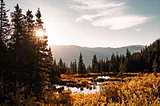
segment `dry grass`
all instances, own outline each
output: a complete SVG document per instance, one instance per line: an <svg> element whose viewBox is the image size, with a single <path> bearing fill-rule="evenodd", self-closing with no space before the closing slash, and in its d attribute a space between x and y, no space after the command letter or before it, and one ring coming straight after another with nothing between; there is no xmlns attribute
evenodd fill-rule
<svg viewBox="0 0 160 106"><path fill-rule="evenodd" d="M102 87L102 88L101 92L96 94L80 95L79 94L75 95L74 96L74 106L82 106L81 103L84 106L104 106L105 103L108 106L160 106L160 99L158 93L158 78L151 74L144 74L144 75L132 78L127 78L123 79L126 81L122 82L110 82L112 81L107 82L104 84L102 84L107 86Z"/></svg>
<svg viewBox="0 0 160 106"><path fill-rule="evenodd" d="M103 83L103 87L101 87L101 91L99 93L93 94L76 94L72 95L71 92L67 91L63 91L61 94L57 94L54 92L50 91L45 93L44 96L44 100L37 102L35 102L35 98L23 99L21 95L19 99L19 102L15 105L17 106L21 106L22 103L28 104L25 106L37 106L35 105L44 106L160 106L160 96L158 93L158 83L159 81L157 77L156 77L152 74L143 74L143 75L131 78L124 78L123 81L114 82L110 81ZM6 104L2 105L5 106L5 105ZM7 106L9 106L8 103Z"/></svg>

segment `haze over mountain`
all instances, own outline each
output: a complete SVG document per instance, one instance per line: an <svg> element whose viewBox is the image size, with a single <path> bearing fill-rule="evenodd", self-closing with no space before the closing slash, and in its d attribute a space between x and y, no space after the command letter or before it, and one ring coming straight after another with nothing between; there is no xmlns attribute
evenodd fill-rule
<svg viewBox="0 0 160 106"><path fill-rule="evenodd" d="M140 45L125 46L125 47L114 48L106 47L108 48L97 47L95 48L83 47L72 45L53 45L51 46L50 46L52 50L53 56L53 58L57 60L58 62L60 58L65 62L66 62L66 64L70 65L70 62L75 60L75 58L78 64L78 61L80 53L81 52L83 56L83 60L86 65L87 66L92 63L91 62L94 54L95 55L97 56L97 59L106 59L108 56L109 60L112 54L113 53L118 54L116 53L121 54L125 54L127 49L128 48L131 53L138 51L144 48L144 46Z"/></svg>

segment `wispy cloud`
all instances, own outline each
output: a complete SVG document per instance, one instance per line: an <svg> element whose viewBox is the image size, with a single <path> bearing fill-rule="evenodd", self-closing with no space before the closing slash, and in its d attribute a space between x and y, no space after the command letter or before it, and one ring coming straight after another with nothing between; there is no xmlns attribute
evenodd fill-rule
<svg viewBox="0 0 160 106"><path fill-rule="evenodd" d="M123 3L107 3L103 0L73 0L73 1L78 3L81 5L75 5L71 6L71 8L78 9L89 10L102 9L114 7L120 6L125 4Z"/></svg>
<svg viewBox="0 0 160 106"><path fill-rule="evenodd" d="M137 28L136 31L139 32L143 29L141 29Z"/></svg>
<svg viewBox="0 0 160 106"><path fill-rule="evenodd" d="M91 24L94 26L99 26L108 27L113 30L117 30L129 28L135 26L146 22L146 20L147 22L149 18L148 17L136 16L119 16L121 17L106 18L95 21Z"/></svg>
<svg viewBox="0 0 160 106"><path fill-rule="evenodd" d="M90 21L93 26L96 26L109 27L109 29L116 30L124 29L136 26L137 25L142 24L146 22L151 18L149 17L141 16L134 14L127 14L126 9L127 11L127 7L126 3L121 2L107 2L104 0L73 0L76 4L69 7L76 10L84 11L85 14L81 16L76 19L76 22L83 22L85 20Z"/></svg>

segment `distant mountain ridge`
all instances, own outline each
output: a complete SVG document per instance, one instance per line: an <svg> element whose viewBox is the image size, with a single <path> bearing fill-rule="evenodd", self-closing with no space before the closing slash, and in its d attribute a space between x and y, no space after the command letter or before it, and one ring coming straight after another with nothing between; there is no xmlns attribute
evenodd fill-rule
<svg viewBox="0 0 160 106"><path fill-rule="evenodd" d="M57 60L58 62L60 58L67 64L70 65L70 62L75 60L75 58L78 64L78 61L80 53L81 52L83 56L83 60L86 65L87 66L92 63L91 62L94 54L95 55L96 55L98 59L106 59L108 56L109 60L110 58L112 54L112 53L125 54L127 49L128 48L131 53L138 51L139 51L145 47L142 45L135 45L120 47L116 48L106 47L107 48L99 47L92 48L86 47L82 47L74 45L52 45L50 46L53 54L53 58Z"/></svg>

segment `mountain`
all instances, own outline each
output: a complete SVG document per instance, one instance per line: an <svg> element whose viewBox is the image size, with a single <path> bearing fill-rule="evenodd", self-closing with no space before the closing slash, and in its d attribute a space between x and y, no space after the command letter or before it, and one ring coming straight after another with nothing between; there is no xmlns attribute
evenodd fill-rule
<svg viewBox="0 0 160 106"><path fill-rule="evenodd" d="M53 54L53 58L57 60L58 62L61 57L63 61L69 65L70 65L70 62L75 60L76 59L78 64L78 61L80 53L81 51L83 58L83 60L86 65L87 66L92 63L91 62L94 54L95 55L96 55L98 59L106 59L108 56L109 60L113 52L114 53L116 54L118 51L118 54L125 54L126 52L127 47L131 53L138 51L144 48L144 46L140 45L125 46L125 47L114 48L106 47L108 48L97 47L95 48L83 47L72 45L52 45L51 47L50 45Z"/></svg>

